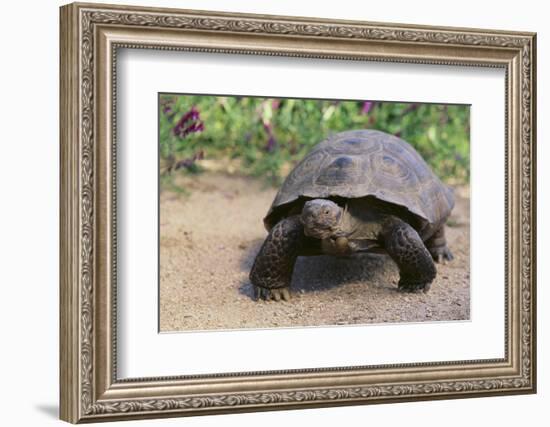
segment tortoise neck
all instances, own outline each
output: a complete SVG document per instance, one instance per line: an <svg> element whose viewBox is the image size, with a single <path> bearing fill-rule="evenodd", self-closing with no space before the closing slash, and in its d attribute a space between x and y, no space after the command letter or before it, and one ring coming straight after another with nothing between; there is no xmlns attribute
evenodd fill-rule
<svg viewBox="0 0 550 427"><path fill-rule="evenodd" d="M336 232L334 237L338 237L342 236L346 237L354 233L354 232L357 227L357 219L353 217L350 212L349 207L347 201L342 209L338 223Z"/></svg>

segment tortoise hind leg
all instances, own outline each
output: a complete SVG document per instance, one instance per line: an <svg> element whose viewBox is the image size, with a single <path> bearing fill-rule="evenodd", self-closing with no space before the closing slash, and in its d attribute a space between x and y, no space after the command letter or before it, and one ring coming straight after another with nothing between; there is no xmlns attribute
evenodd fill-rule
<svg viewBox="0 0 550 427"><path fill-rule="evenodd" d="M384 223L381 238L385 249L398 266L400 271L399 290L407 292L413 292L421 290L425 292L429 290L431 283L436 275L436 269L430 253L422 240L414 228L407 223L395 217L389 217Z"/></svg>
<svg viewBox="0 0 550 427"><path fill-rule="evenodd" d="M426 241L426 245L433 259L438 263L449 261L453 260L454 257L452 253L448 248L445 236L445 226L443 223L437 230L431 238Z"/></svg>
<svg viewBox="0 0 550 427"><path fill-rule="evenodd" d="M298 216L291 216L293 217L284 218L273 227L263 244L253 264L249 277L253 285L255 298L268 300L273 299L277 301L281 299L287 300L290 298L289 289L295 262L304 237L303 228Z"/></svg>

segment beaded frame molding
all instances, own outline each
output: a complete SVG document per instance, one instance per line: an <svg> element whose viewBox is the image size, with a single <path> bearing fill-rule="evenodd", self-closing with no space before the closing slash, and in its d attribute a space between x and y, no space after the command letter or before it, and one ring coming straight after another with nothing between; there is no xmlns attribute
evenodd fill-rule
<svg viewBox="0 0 550 427"><path fill-rule="evenodd" d="M129 419L390 402L527 393L536 391L535 291L536 269L535 71L536 35L532 33L361 22L92 4L69 4L60 9L60 97L61 191L60 214L60 418L73 423ZM349 367L160 378L117 379L116 358L116 163L115 149L116 55L118 48L165 49L237 54L291 56L307 58L499 67L506 72L505 169L506 206L505 211L505 357L501 359L394 365Z"/></svg>

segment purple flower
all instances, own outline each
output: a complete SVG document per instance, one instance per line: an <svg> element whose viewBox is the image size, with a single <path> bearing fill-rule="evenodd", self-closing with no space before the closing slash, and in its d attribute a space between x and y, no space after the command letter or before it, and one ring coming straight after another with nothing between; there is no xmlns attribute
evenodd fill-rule
<svg viewBox="0 0 550 427"><path fill-rule="evenodd" d="M188 112L184 114L176 124L173 129L173 133L181 138L185 138L188 134L192 133L201 132L204 130L204 123L200 121L200 115L198 110L193 106Z"/></svg>
<svg viewBox="0 0 550 427"><path fill-rule="evenodd" d="M370 101L364 101L363 104L361 112L363 114L367 115L374 105L374 102Z"/></svg>
<svg viewBox="0 0 550 427"><path fill-rule="evenodd" d="M276 146L276 140L273 135L270 135L268 139L268 141L265 148L267 152L273 152Z"/></svg>
<svg viewBox="0 0 550 427"><path fill-rule="evenodd" d="M198 120L200 117L199 111L197 110L195 106L192 106L191 110L188 111L181 119L181 121L185 123L191 120Z"/></svg>
<svg viewBox="0 0 550 427"><path fill-rule="evenodd" d="M194 122L184 130L185 134L198 132L202 132L204 129L204 123L202 122Z"/></svg>
<svg viewBox="0 0 550 427"><path fill-rule="evenodd" d="M268 136L268 140L265 149L268 152L272 152L275 150L277 142L273 134L272 126L271 123L269 123L263 122L263 126Z"/></svg>
<svg viewBox="0 0 550 427"><path fill-rule="evenodd" d="M162 106L162 111L165 115L169 116L173 114L173 108L174 100L171 98L161 98L160 102L161 108Z"/></svg>

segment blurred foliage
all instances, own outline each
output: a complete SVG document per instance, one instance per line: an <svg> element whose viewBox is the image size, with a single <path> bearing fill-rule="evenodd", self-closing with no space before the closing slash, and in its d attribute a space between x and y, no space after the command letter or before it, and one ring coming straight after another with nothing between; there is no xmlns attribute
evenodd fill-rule
<svg viewBox="0 0 550 427"><path fill-rule="evenodd" d="M470 150L469 145L469 107L461 105L420 104L385 102L286 99L242 97L194 96L162 94L159 103L159 119L161 172L165 175L171 175L176 170L183 170L187 173L197 173L201 171L201 164L224 159L238 165L239 173L266 177L273 185L278 185L295 164L303 158L314 145L332 133L361 128L376 129L399 136L413 145L440 178L450 183L467 183L469 179Z"/></svg>

